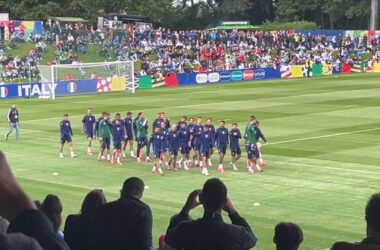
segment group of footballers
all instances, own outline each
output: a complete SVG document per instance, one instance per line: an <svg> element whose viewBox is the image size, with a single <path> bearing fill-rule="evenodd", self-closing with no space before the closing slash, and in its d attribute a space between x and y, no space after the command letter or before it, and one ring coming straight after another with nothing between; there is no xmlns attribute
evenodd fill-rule
<svg viewBox="0 0 380 250"><path fill-rule="evenodd" d="M92 156L92 143L97 137L100 142L100 151L98 157L99 161L105 160L119 165L123 164L121 159L126 157L127 145L129 148L131 157L137 158L137 162L142 162L143 153L142 149L146 147L146 162L153 162L150 157L151 146L154 154L154 162L152 173L164 175L162 168L165 167L169 170L177 171L182 167L187 170L192 167L201 167L203 175L209 176L208 167L212 166L211 157L217 148L219 155L218 172L224 173L224 158L227 152L228 145L232 156L230 165L234 171L238 170L236 164L242 153L238 141L244 137L247 154L247 169L248 173L262 172L265 165L261 153L261 141L267 142L259 127L259 123L255 116L251 116L242 136L237 124L233 122L231 131L225 127L225 121L219 121L219 126L216 130L210 117L206 120L206 124L202 125L202 116L196 119L183 116L178 123L171 125L164 112L158 113L152 125L152 135L148 139L148 121L142 112L138 113L137 117L133 118L130 111L123 120L119 112L115 115L115 119L111 122L111 115L107 112L103 112L100 118L96 119L92 113L92 109L88 109L82 121L82 133L86 135L88 142L87 155ZM60 155L63 159L63 147L67 142L71 153L71 157L76 157L72 144L72 130L68 115L66 114L60 124L61 138ZM133 153L134 137L137 143L137 154ZM113 150L111 153L111 137L113 144ZM195 151L191 158L191 150ZM181 159L177 158L181 152Z"/></svg>

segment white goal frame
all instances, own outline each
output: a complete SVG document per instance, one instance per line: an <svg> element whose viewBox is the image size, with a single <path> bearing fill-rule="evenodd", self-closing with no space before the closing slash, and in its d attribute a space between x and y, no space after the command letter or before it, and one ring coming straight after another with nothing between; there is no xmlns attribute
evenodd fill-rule
<svg viewBox="0 0 380 250"><path fill-rule="evenodd" d="M56 95L55 84L59 81L57 78L57 69L79 69L95 67L101 67L115 65L117 66L117 77L121 77L125 76L126 79L125 84L126 82L125 90L130 92L134 94L136 92L136 88L138 88L138 80L135 76L134 71L134 61L115 61L113 62L109 62L87 63L67 64L47 65L41 65L39 66L41 81L42 84L50 84L50 89L52 90L51 96L42 96L39 98L46 99L55 99ZM129 65L131 71L127 72L122 72L122 65ZM50 76L46 77L46 73L50 67ZM41 71L45 67L45 76Z"/></svg>

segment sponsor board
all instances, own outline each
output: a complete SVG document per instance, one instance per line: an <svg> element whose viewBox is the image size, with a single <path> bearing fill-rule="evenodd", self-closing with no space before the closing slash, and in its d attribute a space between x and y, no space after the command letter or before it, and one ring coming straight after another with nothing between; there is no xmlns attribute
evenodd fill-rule
<svg viewBox="0 0 380 250"><path fill-rule="evenodd" d="M209 73L208 76L208 81L211 83L215 83L220 81L220 77L219 73L215 72L211 72L213 73Z"/></svg>
<svg viewBox="0 0 380 250"><path fill-rule="evenodd" d="M220 72L220 81L223 82L227 82L231 81L231 76L232 78L231 72L225 71L227 72Z"/></svg>
<svg viewBox="0 0 380 250"><path fill-rule="evenodd" d="M243 79L243 75L242 71L233 71L232 74L232 80L235 81L241 81Z"/></svg>
<svg viewBox="0 0 380 250"><path fill-rule="evenodd" d="M257 80L261 80L265 79L266 75L265 69L255 69L254 72L254 79Z"/></svg>
<svg viewBox="0 0 380 250"><path fill-rule="evenodd" d="M200 84L207 83L208 79L208 75L204 73L199 73L201 74L197 74L196 77L196 83Z"/></svg>
<svg viewBox="0 0 380 250"><path fill-rule="evenodd" d="M252 70L244 70L243 73L243 80L253 80L255 75L254 76L254 71Z"/></svg>

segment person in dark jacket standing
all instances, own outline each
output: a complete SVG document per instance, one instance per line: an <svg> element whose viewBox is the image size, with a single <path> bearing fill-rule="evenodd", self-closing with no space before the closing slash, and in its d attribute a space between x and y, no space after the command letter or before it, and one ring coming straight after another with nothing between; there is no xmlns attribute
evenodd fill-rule
<svg viewBox="0 0 380 250"><path fill-rule="evenodd" d="M166 237L166 244L161 250L227 250L246 250L250 249L256 245L257 240L248 223L238 213L227 196L227 189L223 182L218 179L209 179L204 185L202 190L195 190L190 194L186 203L177 218L178 225L170 225L175 228L168 229L168 233ZM188 222L188 219L189 211L201 204L204 206L204 213L203 218ZM223 221L221 214L223 210L229 214L232 224L228 224Z"/></svg>
<svg viewBox="0 0 380 250"><path fill-rule="evenodd" d="M120 199L103 205L96 213L95 218L94 216L93 237L95 244L93 250L150 250L152 246L152 212L148 205L147 205L140 200L142 197L145 186L143 181L136 177L131 177L124 182Z"/></svg>
<svg viewBox="0 0 380 250"><path fill-rule="evenodd" d="M12 105L7 114L7 120L9 124L9 130L7 134L5 134L5 140L7 141L9 137L10 134L15 130L16 130L16 141L19 141L20 139L19 119L19 112L17 108L16 109L16 104L12 104Z"/></svg>

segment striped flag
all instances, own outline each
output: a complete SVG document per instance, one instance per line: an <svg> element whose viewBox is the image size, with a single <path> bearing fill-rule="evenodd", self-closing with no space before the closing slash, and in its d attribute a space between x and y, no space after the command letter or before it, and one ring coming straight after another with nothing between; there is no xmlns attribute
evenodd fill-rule
<svg viewBox="0 0 380 250"><path fill-rule="evenodd" d="M280 69L281 74L281 78L285 78L285 79L293 77L292 76L292 74L289 66L282 65Z"/></svg>
<svg viewBox="0 0 380 250"><path fill-rule="evenodd" d="M69 94L70 93L75 93L77 90L77 84L74 82L69 82L68 87Z"/></svg>
<svg viewBox="0 0 380 250"><path fill-rule="evenodd" d="M0 90L0 98L6 98L8 95L8 89L5 87L1 87Z"/></svg>

